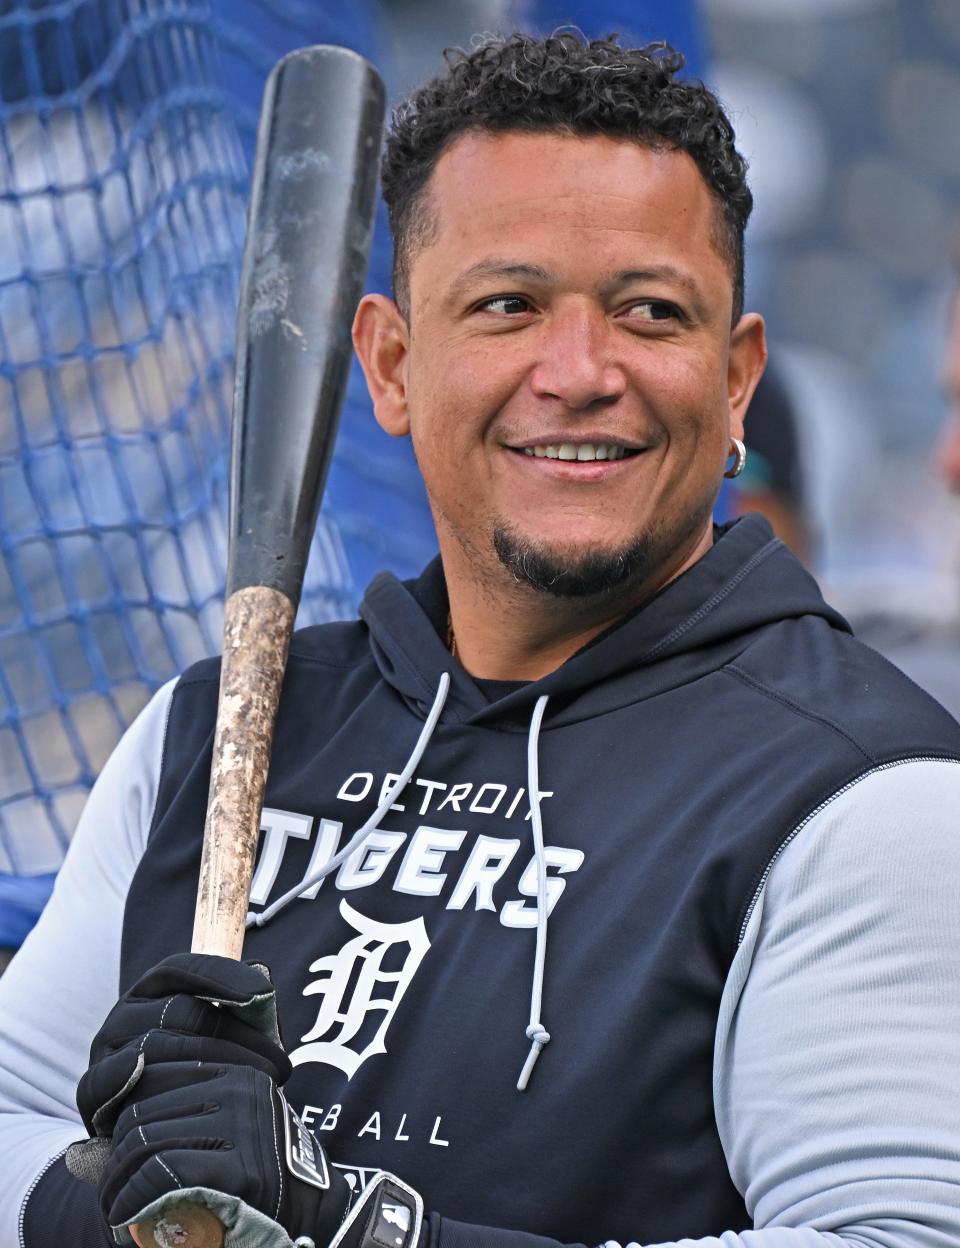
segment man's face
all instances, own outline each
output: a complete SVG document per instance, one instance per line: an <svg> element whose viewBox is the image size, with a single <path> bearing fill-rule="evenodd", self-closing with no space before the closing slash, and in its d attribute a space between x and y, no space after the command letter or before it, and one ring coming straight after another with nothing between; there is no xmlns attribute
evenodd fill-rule
<svg viewBox="0 0 960 1248"><path fill-rule="evenodd" d="M504 563L518 578L555 593L587 594L611 587L629 576L648 581L653 567L673 576L708 535L711 511L733 436L742 436L742 414L763 363L762 322L744 317L731 342L732 281L729 263L717 248L717 206L691 158L609 138L510 133L466 135L441 156L428 187L436 229L410 259L409 330L391 399L377 402L378 416L391 433L410 432L446 558L454 543L480 577ZM746 363L737 356L738 334L749 339Z"/></svg>

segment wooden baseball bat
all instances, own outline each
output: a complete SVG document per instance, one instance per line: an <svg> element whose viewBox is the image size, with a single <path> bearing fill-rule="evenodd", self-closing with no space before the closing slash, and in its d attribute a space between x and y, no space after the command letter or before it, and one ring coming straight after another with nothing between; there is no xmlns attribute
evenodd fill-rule
<svg viewBox="0 0 960 1248"><path fill-rule="evenodd" d="M192 951L240 958L274 726L293 625L351 363L350 323L363 289L374 222L377 169L385 106L385 89L375 69L359 55L340 47L315 46L293 52L276 65L265 86L252 182L238 312L231 456L229 542L221 681ZM154 1221L129 1228L140 1248L220 1248L225 1230L210 1211L194 1206L180 1206Z"/></svg>

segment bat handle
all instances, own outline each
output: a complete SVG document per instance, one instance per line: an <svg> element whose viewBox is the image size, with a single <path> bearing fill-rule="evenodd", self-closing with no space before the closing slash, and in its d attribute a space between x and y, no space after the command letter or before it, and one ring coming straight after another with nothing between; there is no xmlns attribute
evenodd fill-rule
<svg viewBox="0 0 960 1248"><path fill-rule="evenodd" d="M224 643L217 719L192 947L193 952L240 958L241 954L274 727L296 610L290 599L278 590L262 586L251 586L234 591L226 601L224 611Z"/></svg>
<svg viewBox="0 0 960 1248"><path fill-rule="evenodd" d="M195 1205L181 1204L169 1208L161 1217L139 1224L133 1224L128 1228L135 1243L140 1248L223 1248L225 1228L210 1210Z"/></svg>
<svg viewBox="0 0 960 1248"><path fill-rule="evenodd" d="M211 778L192 950L237 958L241 956L252 874L274 727L295 613L294 605L282 592L264 587L247 587L230 594L224 608L224 646ZM211 1210L186 1203L170 1207L161 1217L128 1227L138 1248L222 1248L226 1230Z"/></svg>

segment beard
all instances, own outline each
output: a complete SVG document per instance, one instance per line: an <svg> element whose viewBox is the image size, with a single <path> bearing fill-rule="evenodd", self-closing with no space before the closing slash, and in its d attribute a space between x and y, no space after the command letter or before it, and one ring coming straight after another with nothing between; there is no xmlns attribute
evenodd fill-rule
<svg viewBox="0 0 960 1248"><path fill-rule="evenodd" d="M653 526L618 549L578 549L539 545L523 537L504 523L496 525L493 532L493 546L497 557L518 583L558 598L579 599L608 595L624 586L652 584L654 589L670 577L676 558L701 529L712 511L714 499L712 495L707 504L694 509L668 532Z"/></svg>

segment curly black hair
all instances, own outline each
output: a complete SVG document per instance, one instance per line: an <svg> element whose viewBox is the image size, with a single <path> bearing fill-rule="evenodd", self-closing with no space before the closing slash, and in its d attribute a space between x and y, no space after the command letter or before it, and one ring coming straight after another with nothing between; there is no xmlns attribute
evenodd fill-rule
<svg viewBox="0 0 960 1248"><path fill-rule="evenodd" d="M488 38L469 50L446 49L447 70L410 94L394 111L380 171L394 244L394 292L404 313L408 311L409 265L413 248L427 242L435 223L423 196L438 158L455 139L468 131L518 131L625 137L653 148L688 152L718 203L717 246L732 266L734 323L743 309L743 239L753 200L746 182L746 163L735 147L735 133L717 98L700 82L675 78L685 63L683 55L662 42L631 50L620 46L617 35L587 41L578 31L564 30L541 40L519 32L503 38Z"/></svg>

